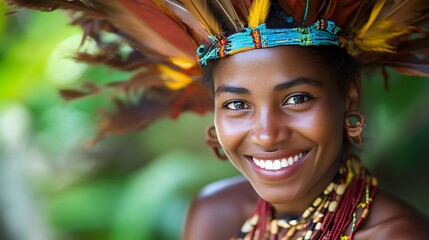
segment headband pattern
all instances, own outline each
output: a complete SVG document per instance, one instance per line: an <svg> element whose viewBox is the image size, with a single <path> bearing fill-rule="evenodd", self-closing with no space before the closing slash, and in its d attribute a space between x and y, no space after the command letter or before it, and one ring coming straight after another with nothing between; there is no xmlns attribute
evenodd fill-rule
<svg viewBox="0 0 429 240"><path fill-rule="evenodd" d="M310 26L306 27L287 28L273 29L267 28L265 22L254 29L245 28L244 31L233 34L228 37L218 40L215 38L211 38L212 42L211 46L207 49L205 45L202 45L196 50L199 58L199 63L203 66L207 65L209 60L213 60L245 51L255 49L276 47L279 46L313 46L330 45L341 46L342 42L337 34L341 29L332 21L327 21L325 22L320 20Z"/></svg>

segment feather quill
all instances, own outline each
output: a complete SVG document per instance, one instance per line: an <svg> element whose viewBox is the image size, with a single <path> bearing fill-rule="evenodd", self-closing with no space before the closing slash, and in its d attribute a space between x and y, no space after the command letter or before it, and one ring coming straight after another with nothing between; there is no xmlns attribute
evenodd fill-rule
<svg viewBox="0 0 429 240"><path fill-rule="evenodd" d="M219 10L225 18L226 19L229 26L229 28L233 29L237 32L241 31L244 27L241 20L233 6L231 2L231 0L213 0L212 2Z"/></svg>
<svg viewBox="0 0 429 240"><path fill-rule="evenodd" d="M180 20L186 25L188 30L192 36L197 45L205 44L206 45L210 44L210 40L209 40L207 32L204 28L202 24L180 3L178 3L172 0L167 0L169 7Z"/></svg>
<svg viewBox="0 0 429 240"><path fill-rule="evenodd" d="M254 0L250 9L249 13L249 17L248 24L250 28L255 28L259 26L261 24L265 22L268 16L270 5L270 0Z"/></svg>
<svg viewBox="0 0 429 240"><path fill-rule="evenodd" d="M217 20L214 16L211 10L209 9L208 4L206 0L183 0L183 4L203 26L210 35L214 37L221 35L222 31L222 30L221 26Z"/></svg>

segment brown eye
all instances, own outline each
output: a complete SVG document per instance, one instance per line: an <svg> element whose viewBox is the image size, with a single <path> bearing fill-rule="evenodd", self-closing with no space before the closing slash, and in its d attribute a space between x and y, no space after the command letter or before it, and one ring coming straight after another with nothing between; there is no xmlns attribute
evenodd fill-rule
<svg viewBox="0 0 429 240"><path fill-rule="evenodd" d="M284 105L298 105L302 104L306 102L310 99L307 95L303 94L297 94L290 97L286 100Z"/></svg>
<svg viewBox="0 0 429 240"><path fill-rule="evenodd" d="M228 108L230 110L238 111L239 110L250 109L249 105L244 102L240 101L231 101L227 103L226 102L225 107Z"/></svg>

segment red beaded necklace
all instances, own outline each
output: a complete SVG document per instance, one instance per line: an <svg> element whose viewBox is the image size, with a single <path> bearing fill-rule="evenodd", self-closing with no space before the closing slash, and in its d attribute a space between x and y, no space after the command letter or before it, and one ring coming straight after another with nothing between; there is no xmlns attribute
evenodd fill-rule
<svg viewBox="0 0 429 240"><path fill-rule="evenodd" d="M274 210L270 204L262 199L258 203L257 208L254 215L244 223L238 236L231 240L288 240L292 239L305 240L323 239L326 240L351 240L364 219L367 217L377 188L377 179L368 172L356 156L351 156L345 161L332 181L325 189L303 213L300 217L291 220L273 217Z"/></svg>

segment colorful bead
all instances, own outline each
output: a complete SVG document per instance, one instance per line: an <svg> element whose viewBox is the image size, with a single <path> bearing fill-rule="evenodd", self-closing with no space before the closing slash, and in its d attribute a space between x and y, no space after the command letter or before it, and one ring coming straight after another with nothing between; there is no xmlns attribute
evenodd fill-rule
<svg viewBox="0 0 429 240"><path fill-rule="evenodd" d="M243 225L242 230L244 240L259 240L259 234L264 234L263 239L278 240L280 235L285 234L280 240L288 240L295 239L298 232L302 235L296 239L307 240L311 240L322 239L328 235L329 239L352 240L355 233L362 222L368 216L370 207L376 190L377 180L359 163L357 158L351 158L346 162L345 167L341 167L338 173L320 196L313 201L312 205L307 208L300 217L292 220L284 219L273 219L272 215L260 216L256 214ZM266 229L256 229L261 216L266 219ZM265 209L262 213L268 212L272 214L272 208L266 201L261 209ZM348 237L343 232L348 226L352 226ZM350 211L350 205L352 208L352 214L348 215L344 215L344 211ZM349 186L353 186L353 192L347 191ZM357 197L358 201L354 201ZM271 210L266 209L271 208Z"/></svg>

